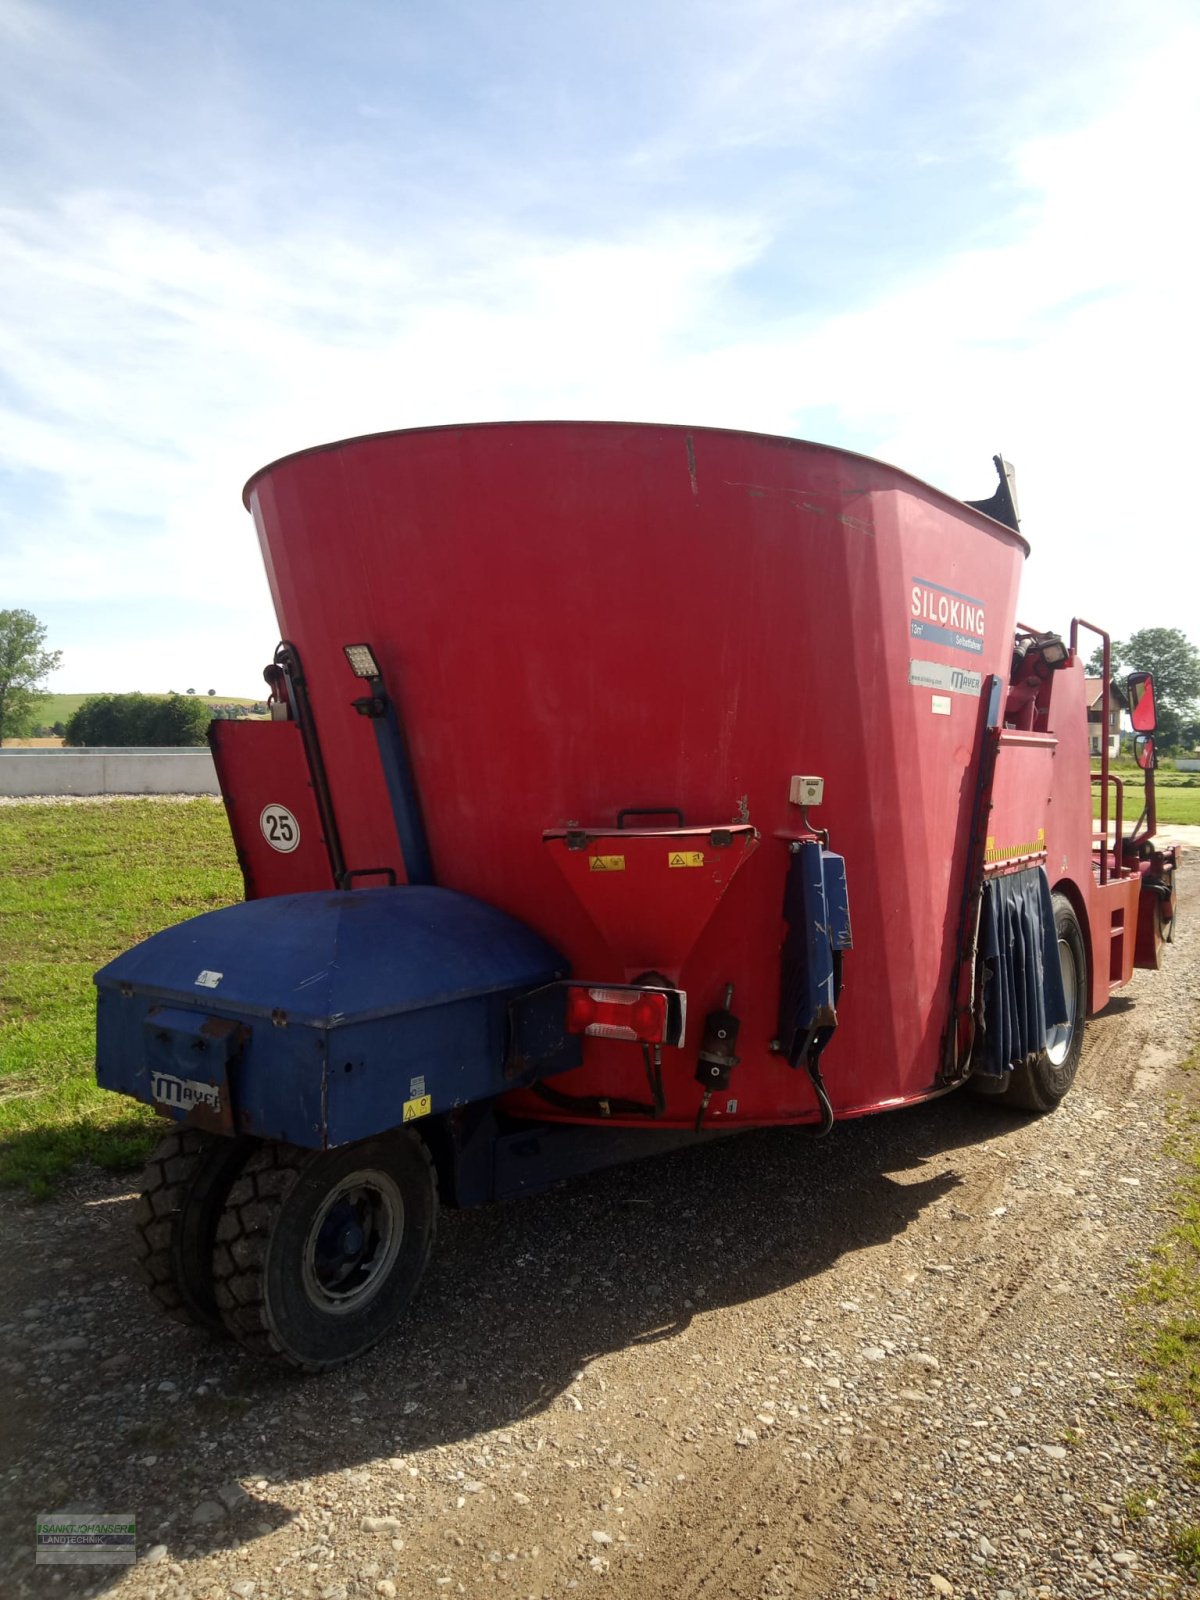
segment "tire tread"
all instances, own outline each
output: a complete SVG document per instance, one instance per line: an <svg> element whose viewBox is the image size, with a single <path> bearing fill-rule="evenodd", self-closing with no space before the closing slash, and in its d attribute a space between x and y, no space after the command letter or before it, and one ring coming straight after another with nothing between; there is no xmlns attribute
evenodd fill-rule
<svg viewBox="0 0 1200 1600"><path fill-rule="evenodd" d="M164 1135L149 1157L143 1174L141 1191L134 1207L134 1257L137 1268L159 1308L174 1320L187 1324L199 1324L218 1332L222 1331L218 1317L207 1313L181 1283L178 1231L194 1187L203 1177L210 1163L237 1160L241 1147L195 1128L184 1127Z"/></svg>
<svg viewBox="0 0 1200 1600"><path fill-rule="evenodd" d="M278 1360L300 1371L312 1373L324 1371L341 1364L338 1360L314 1361L302 1359L284 1345L271 1325L266 1296L268 1241L282 1209L301 1174L323 1154L280 1143L263 1145L249 1158L229 1193L218 1227L213 1259L213 1279L217 1305L229 1334L252 1355ZM426 1162L434 1202L433 1220L421 1269L428 1260L436 1224L436 1171L425 1143L414 1136L411 1142Z"/></svg>

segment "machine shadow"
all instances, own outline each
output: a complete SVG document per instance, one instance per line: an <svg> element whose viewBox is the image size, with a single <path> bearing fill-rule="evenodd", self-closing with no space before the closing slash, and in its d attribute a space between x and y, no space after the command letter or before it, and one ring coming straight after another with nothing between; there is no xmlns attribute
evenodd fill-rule
<svg viewBox="0 0 1200 1600"><path fill-rule="evenodd" d="M1100 1017L1109 1017L1122 1015L1137 1009L1137 998L1121 994L1114 994L1109 996L1107 1003L1095 1014Z"/></svg>
<svg viewBox="0 0 1200 1600"><path fill-rule="evenodd" d="M322 1475L473 1438L545 1412L548 1436L570 1427L569 1392L593 1359L607 1352L689 1335L689 1351L704 1350L702 1312L754 1300L819 1277L841 1259L898 1237L923 1210L959 1187L951 1153L1017 1131L1024 1123L971 1096L962 1093L909 1110L839 1125L827 1141L790 1128L752 1132L565 1182L544 1195L444 1216L433 1263L406 1326L352 1367L307 1380L250 1359L233 1346L163 1320L141 1381L134 1433L128 1409L91 1413L86 1454L92 1472L73 1477L72 1498L93 1497L113 1466L150 1451L156 1466L137 1478L136 1507L144 1547L162 1540L175 1556L197 1555L256 1538L290 1520L292 1512L272 1495L272 1484ZM195 1485L195 1500L210 1498L224 1479L268 1480L215 1527L192 1525L192 1500L168 1502L158 1486L182 1479ZM166 1368L178 1379L179 1393L163 1404L149 1378ZM804 1331L805 1303L792 1301L779 1337ZM143 1294L131 1275L111 1289L118 1300ZM56 1422L65 1440L74 1438L80 1419L65 1412ZM114 1233L130 1219L112 1217Z"/></svg>

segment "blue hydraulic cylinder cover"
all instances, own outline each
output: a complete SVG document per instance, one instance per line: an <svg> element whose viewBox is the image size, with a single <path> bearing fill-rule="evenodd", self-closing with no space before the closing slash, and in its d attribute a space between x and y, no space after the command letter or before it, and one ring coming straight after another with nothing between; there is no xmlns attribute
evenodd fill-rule
<svg viewBox="0 0 1200 1600"><path fill-rule="evenodd" d="M509 1011L512 1000L566 975L566 960L532 930L492 906L453 891L421 885L269 897L213 911L161 932L111 962L97 974L97 1078L101 1086L131 1095L176 1119L226 1132L244 1132L316 1149L341 1144L496 1094L522 1080L509 1061ZM577 1040L564 1041L561 1062L549 1048L537 1062L537 1076L577 1064Z"/></svg>
<svg viewBox="0 0 1200 1600"><path fill-rule="evenodd" d="M816 1042L825 1043L835 1027L839 969L837 956L853 947L844 857L828 851L816 838L792 841L784 899L784 917L788 927L782 954L780 1021L780 1050L793 1065L798 1065Z"/></svg>
<svg viewBox="0 0 1200 1600"><path fill-rule="evenodd" d="M849 908L845 861L844 857L822 848L822 870L828 935L832 949L839 952L851 949L853 944Z"/></svg>

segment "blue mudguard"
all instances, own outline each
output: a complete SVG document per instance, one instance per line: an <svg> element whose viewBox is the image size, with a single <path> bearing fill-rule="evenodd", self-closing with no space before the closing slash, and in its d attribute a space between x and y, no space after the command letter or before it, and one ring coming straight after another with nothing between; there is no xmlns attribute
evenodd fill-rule
<svg viewBox="0 0 1200 1600"><path fill-rule="evenodd" d="M579 1064L578 1040L549 1041L534 1061L513 1055L509 1014L512 1001L566 975L565 959L531 930L493 907L451 890L410 886L270 897L211 912L156 934L97 973L97 1079L101 1086L133 1096L179 1121L225 1133L246 1133L317 1149L337 1145L495 1095L522 1082Z"/></svg>

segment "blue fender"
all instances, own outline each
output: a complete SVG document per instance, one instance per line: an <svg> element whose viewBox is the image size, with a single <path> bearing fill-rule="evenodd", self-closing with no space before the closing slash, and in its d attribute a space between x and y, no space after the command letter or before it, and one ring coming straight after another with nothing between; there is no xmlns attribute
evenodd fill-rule
<svg viewBox="0 0 1200 1600"><path fill-rule="evenodd" d="M97 974L97 1080L101 1086L133 1096L176 1120L226 1133L246 1133L312 1148L327 1148L490 1097L526 1081L579 1064L578 1041L551 1032L534 1058L513 1052L511 1002L566 976L566 959L532 930L492 906L453 891L423 885L270 897L215 910L163 931L115 959Z"/></svg>

